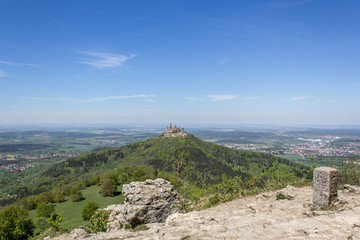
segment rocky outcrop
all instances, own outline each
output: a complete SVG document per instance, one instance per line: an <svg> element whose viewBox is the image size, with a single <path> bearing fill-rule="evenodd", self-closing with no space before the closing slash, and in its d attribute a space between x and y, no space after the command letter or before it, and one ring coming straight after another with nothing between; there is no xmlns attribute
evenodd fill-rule
<svg viewBox="0 0 360 240"><path fill-rule="evenodd" d="M107 225L107 232L116 231L122 228L127 223L124 218L123 214L124 210L124 204L120 204L122 205L110 205L106 208L103 210L107 210L109 213L109 217Z"/></svg>
<svg viewBox="0 0 360 240"><path fill-rule="evenodd" d="M131 182L133 183L123 185L122 191L125 197L124 204L118 205L111 205L104 209L109 211L109 221L107 225L107 231L109 232L116 231L122 228L123 226L128 224L134 227L141 224L161 222L165 222L166 218L171 214L176 212L180 212L179 206L180 200L180 196L171 183L161 178L154 180L149 179L143 182Z"/></svg>
<svg viewBox="0 0 360 240"><path fill-rule="evenodd" d="M185 214L175 213L169 216L165 223L153 223L147 224L148 229L143 231L130 231L123 228L114 232L91 234L79 239L89 240L112 239L153 240L159 239L174 240L185 239L194 240L198 239L207 240L252 239L286 239L290 240L297 239L311 240L326 239L355 239L360 240L360 201L359 192L360 188L347 185L343 191L338 191L338 199L330 209L319 211L313 209L313 187L298 188L290 186L280 191L288 196L293 196L292 200L283 199L277 200L277 191L268 191L256 195L244 197L203 210L190 212ZM63 235L56 240L65 240L75 239Z"/></svg>
<svg viewBox="0 0 360 240"><path fill-rule="evenodd" d="M166 218L171 214L179 211L180 196L171 183L163 179L150 180L150 179L143 182L132 182L132 183L123 185L123 193L125 198L123 214L123 218L132 226L149 223L161 222L165 222Z"/></svg>
<svg viewBox="0 0 360 240"><path fill-rule="evenodd" d="M295 187L289 185L285 188L277 191L277 199L284 199L291 200L295 197L294 195L295 189L296 191Z"/></svg>

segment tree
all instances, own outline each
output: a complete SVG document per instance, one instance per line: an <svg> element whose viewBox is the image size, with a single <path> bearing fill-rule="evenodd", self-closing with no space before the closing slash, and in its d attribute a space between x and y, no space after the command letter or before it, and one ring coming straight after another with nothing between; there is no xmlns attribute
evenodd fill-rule
<svg viewBox="0 0 360 240"><path fill-rule="evenodd" d="M116 190L116 186L113 182L113 181L109 179L105 179L100 188L99 192L102 196L106 197L110 196L114 196Z"/></svg>
<svg viewBox="0 0 360 240"><path fill-rule="evenodd" d="M91 201L86 204L85 205L82 211L82 218L85 220L89 220L91 217L99 207L99 205L95 202Z"/></svg>
<svg viewBox="0 0 360 240"><path fill-rule="evenodd" d="M82 194L79 188L75 187L74 186L71 190L71 194L70 197L73 202L77 202L82 200L83 198Z"/></svg>
<svg viewBox="0 0 360 240"><path fill-rule="evenodd" d="M55 212L55 206L53 204L41 203L41 204L37 206L36 211L36 217L38 218L43 217L47 218L50 217L51 213Z"/></svg>
<svg viewBox="0 0 360 240"><path fill-rule="evenodd" d="M34 228L34 224L29 216L28 211L19 207L13 206L0 212L0 240L9 240L26 239L31 236L32 236Z"/></svg>
<svg viewBox="0 0 360 240"><path fill-rule="evenodd" d="M58 189L56 190L55 190L53 194L53 198L54 202L59 203L63 202L65 201L65 197L64 192Z"/></svg>
<svg viewBox="0 0 360 240"><path fill-rule="evenodd" d="M90 227L94 232L105 231L107 226L109 216L109 212L105 210L103 210L97 209L90 219Z"/></svg>
<svg viewBox="0 0 360 240"><path fill-rule="evenodd" d="M174 162L172 166L174 171L175 171L177 180L177 186L178 190L179 190L181 183L181 179L184 180L185 186L184 185L185 195L187 190L186 182L189 181L194 171L194 166L190 165L189 160L190 153L187 151L181 151L177 153L177 158Z"/></svg>
<svg viewBox="0 0 360 240"><path fill-rule="evenodd" d="M49 218L47 219L46 220L50 227L55 230L58 231L60 228L60 222L64 220L63 219L61 212L60 214L56 214L55 212L52 212Z"/></svg>

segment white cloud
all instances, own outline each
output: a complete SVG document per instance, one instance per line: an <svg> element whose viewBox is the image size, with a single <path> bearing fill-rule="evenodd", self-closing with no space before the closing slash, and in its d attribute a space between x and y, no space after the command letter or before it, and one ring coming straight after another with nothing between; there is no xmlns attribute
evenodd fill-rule
<svg viewBox="0 0 360 240"><path fill-rule="evenodd" d="M120 67L121 67L124 62L136 56L133 54L127 56L119 54L108 53L96 52L81 52L85 55L89 56L89 58L86 58L80 62L80 63L92 66L92 67L99 68Z"/></svg>
<svg viewBox="0 0 360 240"><path fill-rule="evenodd" d="M301 5L315 1L313 0L298 0L296 1L290 1L278 3L273 3L272 5L272 9L282 9L296 6Z"/></svg>
<svg viewBox="0 0 360 240"><path fill-rule="evenodd" d="M289 99L292 101L295 101L307 99L312 98L309 96L295 96Z"/></svg>
<svg viewBox="0 0 360 240"><path fill-rule="evenodd" d="M184 98L187 100L194 101L199 101L204 99L201 98L188 96Z"/></svg>
<svg viewBox="0 0 360 240"><path fill-rule="evenodd" d="M36 67L41 65L34 64L31 64L19 63L7 61L0 61L0 64L4 64L6 65L18 67L25 66L31 66Z"/></svg>
<svg viewBox="0 0 360 240"><path fill-rule="evenodd" d="M151 98L157 97L155 95L137 94L139 95L121 96L110 96L95 98L86 99L66 98L30 98L31 100L50 101L59 101L76 102L85 103L98 102L102 102L110 100L126 99L130 99L143 98L147 100L147 101L151 101Z"/></svg>
<svg viewBox="0 0 360 240"><path fill-rule="evenodd" d="M247 96L249 97L244 97L244 100L256 100L261 98L261 96Z"/></svg>
<svg viewBox="0 0 360 240"><path fill-rule="evenodd" d="M236 99L237 97L236 95L220 94L216 95L208 95L208 98L212 101L224 101Z"/></svg>
<svg viewBox="0 0 360 240"><path fill-rule="evenodd" d="M4 72L1 70L0 71L0 77L7 77L8 75Z"/></svg>

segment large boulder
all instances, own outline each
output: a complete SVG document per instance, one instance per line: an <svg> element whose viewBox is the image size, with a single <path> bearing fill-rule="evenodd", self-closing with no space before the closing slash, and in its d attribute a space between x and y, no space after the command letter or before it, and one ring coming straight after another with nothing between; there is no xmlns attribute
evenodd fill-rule
<svg viewBox="0 0 360 240"><path fill-rule="evenodd" d="M159 179L153 180L149 179L143 182L133 182L129 184L124 184L122 191L125 197L123 214L123 218L133 227L140 224L160 222L164 222L169 215L176 212L180 212L180 196L171 183L163 179L157 178Z"/></svg>

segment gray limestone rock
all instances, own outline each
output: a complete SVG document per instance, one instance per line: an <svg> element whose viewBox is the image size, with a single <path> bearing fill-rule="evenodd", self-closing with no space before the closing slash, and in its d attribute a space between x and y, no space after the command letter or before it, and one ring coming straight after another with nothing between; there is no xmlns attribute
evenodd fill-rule
<svg viewBox="0 0 360 240"><path fill-rule="evenodd" d="M284 199L291 200L295 197L294 192L295 191L295 187L289 185L285 188L277 191L277 197L278 199L280 195L281 196L280 199Z"/></svg>
<svg viewBox="0 0 360 240"><path fill-rule="evenodd" d="M171 183L161 178L154 180L149 179L143 182L132 182L132 183L123 185L123 193L125 198L125 202L123 214L124 218L130 225L135 226L141 224L160 222L164 222L169 215L176 212L180 212L179 206L180 196Z"/></svg>
<svg viewBox="0 0 360 240"><path fill-rule="evenodd" d="M325 206L330 206L332 202L336 200L337 198L337 177L338 173L337 169L328 167L321 167L314 169L313 178L313 186L314 190L313 197L313 205L315 208L319 208Z"/></svg>
<svg viewBox="0 0 360 240"><path fill-rule="evenodd" d="M89 234L83 229L77 228L75 229L74 229L69 233L68 237L74 239L76 239L83 238Z"/></svg>

